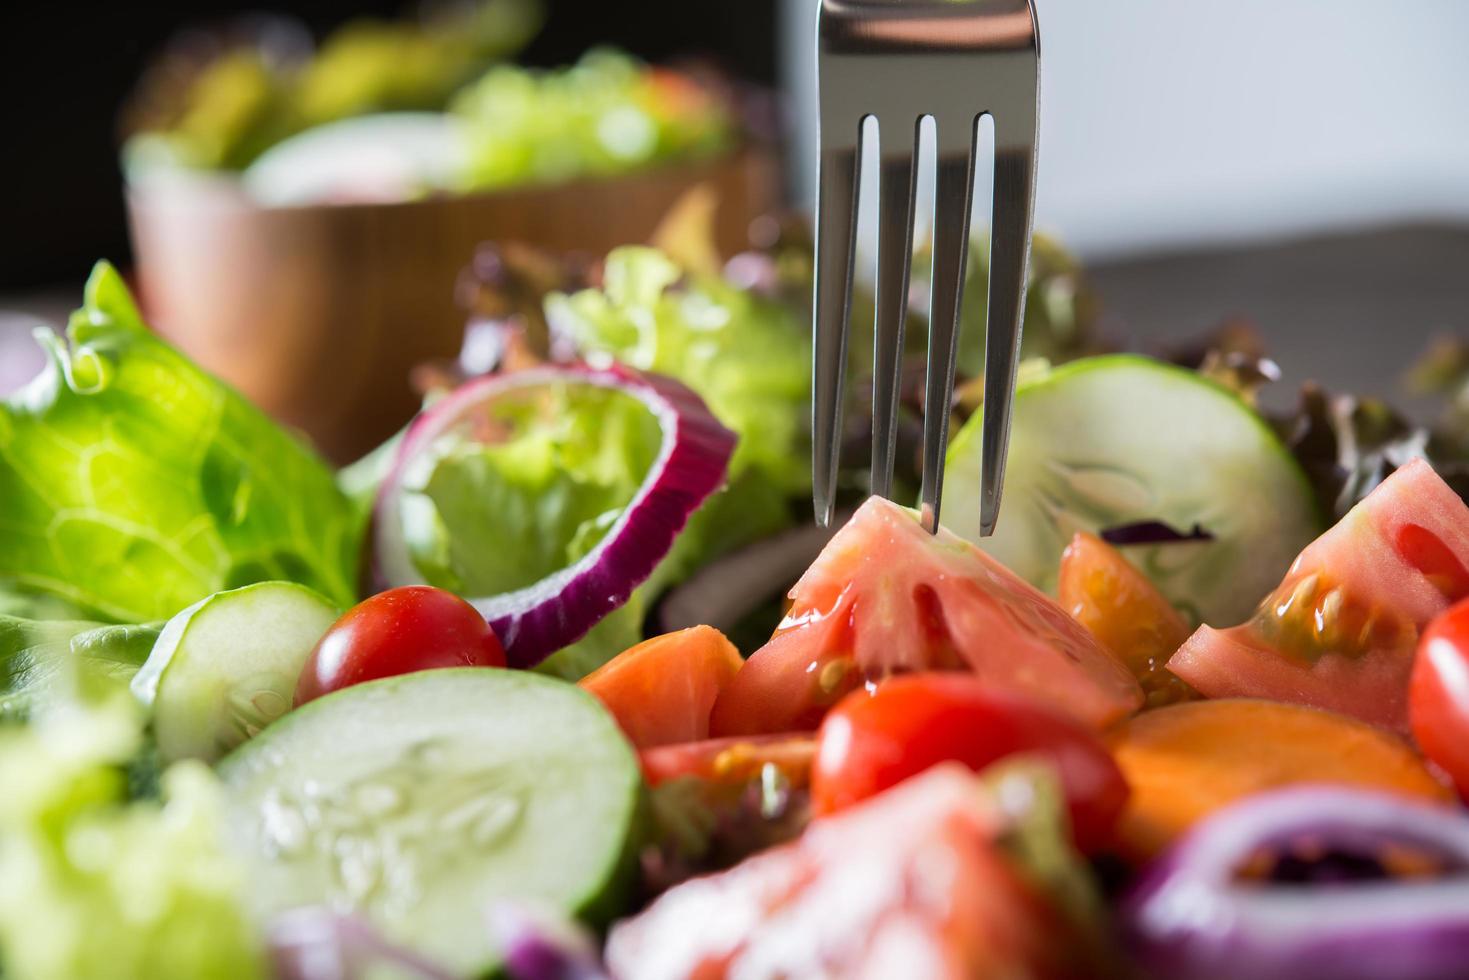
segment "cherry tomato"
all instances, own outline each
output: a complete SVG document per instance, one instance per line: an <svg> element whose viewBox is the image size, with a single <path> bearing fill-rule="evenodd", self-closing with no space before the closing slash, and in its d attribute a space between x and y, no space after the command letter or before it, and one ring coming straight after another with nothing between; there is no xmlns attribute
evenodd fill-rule
<svg viewBox="0 0 1469 980"><path fill-rule="evenodd" d="M1409 701L1411 730L1419 746L1428 757L1449 775L1462 797L1469 801L1469 599L1452 607L1430 623L1419 642L1410 683Z"/></svg>
<svg viewBox="0 0 1469 980"><path fill-rule="evenodd" d="M466 601L452 593L428 586L406 586L385 591L358 604L341 617L318 642L306 661L295 692L295 702L298 706L321 696L361 682L432 668L474 666L505 667L506 661L502 645L480 613Z"/></svg>
<svg viewBox="0 0 1469 980"><path fill-rule="evenodd" d="M819 731L812 775L812 803L816 814L828 814L868 798L943 761L956 760L977 771L1007 756L1030 753L1053 761L1065 794L1076 843L1090 852L1104 846L1129 794L1126 781L1103 743L1086 726L1017 694L997 691L974 676L950 673L902 675L886 682L870 695L863 690L849 695L828 714Z"/></svg>

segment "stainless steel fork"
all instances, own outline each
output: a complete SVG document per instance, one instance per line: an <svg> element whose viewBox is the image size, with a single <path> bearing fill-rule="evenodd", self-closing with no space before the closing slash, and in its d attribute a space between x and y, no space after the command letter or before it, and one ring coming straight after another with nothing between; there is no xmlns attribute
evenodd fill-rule
<svg viewBox="0 0 1469 980"><path fill-rule="evenodd" d="M936 174L921 500L922 522L932 532L938 523L967 249L979 119L991 116L996 146L982 440L981 532L991 534L997 518L1009 435L1031 232L1039 84L1039 43L1033 0L820 0L817 43L820 138L817 214L813 387L813 495L818 523L830 521L839 459L863 122L875 118L880 151L871 484L875 495L891 495L900 366L912 247L918 133L921 119L931 116L935 125Z"/></svg>

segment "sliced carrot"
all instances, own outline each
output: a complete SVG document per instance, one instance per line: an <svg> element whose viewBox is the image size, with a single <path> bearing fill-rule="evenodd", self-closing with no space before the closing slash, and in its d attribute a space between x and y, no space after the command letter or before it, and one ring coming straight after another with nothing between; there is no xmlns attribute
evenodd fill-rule
<svg viewBox="0 0 1469 980"><path fill-rule="evenodd" d="M604 704L632 743L639 749L708 739L710 712L720 691L728 685L743 664L739 652L719 630L709 626L698 626L649 639L618 655L578 683Z"/></svg>
<svg viewBox="0 0 1469 980"><path fill-rule="evenodd" d="M1192 632L1184 618L1139 570L1129 562L1118 550L1093 534L1078 532L1063 553L1059 572L1058 601L1101 645L1131 671L1143 687L1150 708L1198 697L1192 689L1163 666Z"/></svg>
<svg viewBox="0 0 1469 980"><path fill-rule="evenodd" d="M1139 715L1113 729L1108 741L1132 791L1118 826L1119 849L1125 857L1143 861L1157 854L1201 818L1234 801L1260 791L1297 783L1337 783L1369 787L1432 801L1453 802L1453 793L1432 775L1408 744L1393 734L1340 714L1292 704L1250 699L1223 699L1174 705Z"/></svg>

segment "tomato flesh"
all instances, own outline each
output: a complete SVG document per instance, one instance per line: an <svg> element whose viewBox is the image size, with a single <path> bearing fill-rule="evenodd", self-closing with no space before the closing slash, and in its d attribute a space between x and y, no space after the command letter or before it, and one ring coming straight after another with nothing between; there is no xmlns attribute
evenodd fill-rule
<svg viewBox="0 0 1469 980"><path fill-rule="evenodd" d="M1167 661L1189 637L1188 624L1156 587L1115 548L1091 533L1078 532L1063 553L1058 576L1058 602L1139 680L1151 708L1196 697L1196 693L1165 667Z"/></svg>
<svg viewBox="0 0 1469 980"><path fill-rule="evenodd" d="M1420 631L1454 601L1469 596L1469 508L1423 459L1416 459L1396 471L1336 525L1301 553L1282 582L1246 624L1223 630L1203 626L1168 662L1168 668L1208 697L1246 696L1291 701L1334 710L1401 732L1408 731L1408 688Z"/></svg>
<svg viewBox="0 0 1469 980"><path fill-rule="evenodd" d="M1464 600L1434 620L1425 631L1418 647L1410 688L1410 713L1412 733L1422 751L1451 778L1461 797L1469 801L1469 600Z"/></svg>
<svg viewBox="0 0 1469 980"><path fill-rule="evenodd" d="M710 782L744 784L758 777L766 766L774 766L792 787L803 788L809 784L816 743L809 733L799 732L747 737L739 736L660 746L641 751L639 755L645 779L651 787L679 778L691 777Z"/></svg>
<svg viewBox="0 0 1469 980"><path fill-rule="evenodd" d="M382 592L354 606L332 626L309 655L295 690L295 702L298 706L326 694L362 682L432 668L476 666L505 667L506 659L501 643L480 613L471 604L450 592L429 586L406 586Z"/></svg>
<svg viewBox="0 0 1469 980"><path fill-rule="evenodd" d="M933 673L894 678L880 685L875 693L854 692L825 717L818 734L816 759L812 774L812 805L818 816L844 809L941 763L957 760L976 772L1001 759L1018 754L1032 754L1054 765L1067 800L1074 838L1082 851L1095 851L1105 844L1129 793L1125 779L1098 736L1079 722L1022 696L990 688L969 675Z"/></svg>
<svg viewBox="0 0 1469 980"><path fill-rule="evenodd" d="M718 693L732 680L743 663L738 651L720 631L710 626L698 626L649 639L621 653L578 683L606 706L635 747L640 749L707 739L709 732L709 716Z"/></svg>
<svg viewBox="0 0 1469 980"><path fill-rule="evenodd" d="M1059 976L1058 961L1067 945L1058 918L992 845L1002 822L961 766L935 769L851 809L813 823L797 841L760 853L725 872L691 880L666 892L641 914L614 927L606 950L612 974L658 980L746 977L922 977L934 980L965 980L976 977Z"/></svg>
<svg viewBox="0 0 1469 980"><path fill-rule="evenodd" d="M936 536L923 529L912 512L880 498L871 498L831 541L790 592L791 610L773 638L752 656L716 703L710 730L716 736L812 729L845 694L900 673L945 670L971 672L992 685L1026 692L1092 725L1102 726L1137 709L1143 693L1129 673L1057 604L966 541L941 528Z"/></svg>

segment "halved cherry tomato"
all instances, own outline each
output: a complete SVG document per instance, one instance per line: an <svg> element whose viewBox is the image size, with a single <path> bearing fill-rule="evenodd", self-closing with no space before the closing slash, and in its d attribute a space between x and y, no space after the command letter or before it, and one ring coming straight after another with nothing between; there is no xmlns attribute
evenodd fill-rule
<svg viewBox="0 0 1469 980"><path fill-rule="evenodd" d="M1391 733L1340 714L1292 704L1250 699L1220 699L1178 704L1141 714L1114 729L1107 739L1132 791L1116 832L1123 854L1144 861L1162 851L1198 820L1243 797L1277 787L1306 783L1339 783L1383 790L1430 801L1450 802L1452 795L1404 740Z"/></svg>
<svg viewBox="0 0 1469 980"><path fill-rule="evenodd" d="M743 664L739 652L720 631L710 626L699 626L651 638L623 652L580 681L579 685L602 701L634 746L641 749L708 739L710 712L719 694L732 680Z"/></svg>
<svg viewBox="0 0 1469 980"><path fill-rule="evenodd" d="M1191 688L1163 666L1191 634L1187 622L1156 587L1117 550L1095 535L1079 531L1062 554L1058 583L1058 602L1140 681L1150 707L1197 697Z"/></svg>
<svg viewBox="0 0 1469 980"><path fill-rule="evenodd" d="M651 786L682 777L693 777L711 782L744 784L759 776L766 765L773 765L793 788L804 788L809 784L812 764L816 749L816 739L809 733L783 733L748 737L740 736L653 747L640 752L640 760L646 781Z"/></svg>
<svg viewBox="0 0 1469 980"><path fill-rule="evenodd" d="M826 718L819 731L812 785L812 807L819 816L843 809L945 761L959 761L977 772L1007 756L1029 753L1053 763L1066 796L1074 837L1082 850L1093 851L1105 844L1129 794L1125 779L1102 741L1084 725L1018 694L995 690L977 678L962 674L932 673L892 678L869 696L865 691L850 694Z"/></svg>
<svg viewBox="0 0 1469 980"><path fill-rule="evenodd" d="M1135 710L1144 700L1136 680L1053 601L968 542L941 527L935 536L925 531L912 512L876 496L864 503L792 588L790 612L772 639L752 656L716 704L710 727L714 736L816 729L825 713L845 694L896 674L938 670L972 673L994 686L1022 691L1098 728Z"/></svg>
<svg viewBox="0 0 1469 980"><path fill-rule="evenodd" d="M1418 647L1410 687L1410 717L1414 738L1427 756L1450 776L1462 797L1469 800L1469 599L1459 603L1433 621L1425 631Z"/></svg>
<svg viewBox="0 0 1469 980"><path fill-rule="evenodd" d="M309 655L296 687L295 702L298 706L323 695L362 682L431 668L472 666L505 667L504 648L481 614L465 600L445 590L419 585L392 589L371 597L349 610L332 626Z"/></svg>

